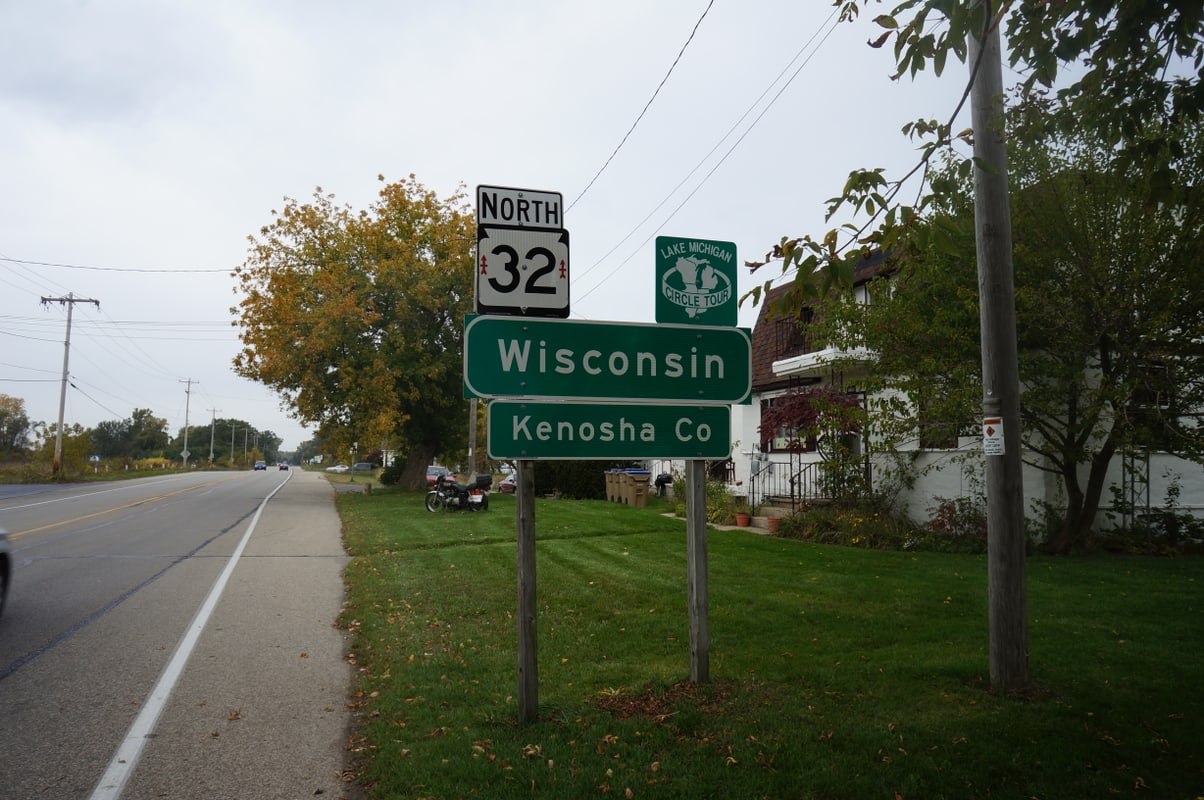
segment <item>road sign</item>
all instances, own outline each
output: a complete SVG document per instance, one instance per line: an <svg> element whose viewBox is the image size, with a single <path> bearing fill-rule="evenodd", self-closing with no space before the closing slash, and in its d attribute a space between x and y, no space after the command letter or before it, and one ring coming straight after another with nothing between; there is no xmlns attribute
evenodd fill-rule
<svg viewBox="0 0 1204 800"><path fill-rule="evenodd" d="M614 459L633 460L655 458L726 459L731 451L730 410L727 406L688 406L520 402L495 400L488 405L488 454L491 459Z"/></svg>
<svg viewBox="0 0 1204 800"><path fill-rule="evenodd" d="M532 229L560 230L564 228L563 201L561 193L516 188L479 185L477 189L477 225L518 227Z"/></svg>
<svg viewBox="0 0 1204 800"><path fill-rule="evenodd" d="M738 307L736 294L737 278L736 244L729 242L687 238L657 236L656 241L656 279L657 285L656 322L688 324L725 325L737 325Z"/></svg>
<svg viewBox="0 0 1204 800"><path fill-rule="evenodd" d="M492 226L478 225L478 239L476 281L476 309L478 313L508 314L567 318L569 312L569 235L567 230Z"/></svg>
<svg viewBox="0 0 1204 800"><path fill-rule="evenodd" d="M464 381L468 396L510 398L553 398L577 400L656 401L681 404L722 405L747 401L751 391L751 333L742 328L544 319L524 317L476 316L467 320L464 335Z"/></svg>

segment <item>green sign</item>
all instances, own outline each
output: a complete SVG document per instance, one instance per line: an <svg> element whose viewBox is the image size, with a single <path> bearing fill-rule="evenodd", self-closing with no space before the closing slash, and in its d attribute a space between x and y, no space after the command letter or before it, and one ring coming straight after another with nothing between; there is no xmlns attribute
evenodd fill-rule
<svg viewBox="0 0 1204 800"><path fill-rule="evenodd" d="M510 398L553 398L586 401L596 400L647 401L701 405L725 405L747 401L751 391L751 333L743 328L584 321L500 316L477 316L467 319L464 335L464 379L467 396Z"/></svg>
<svg viewBox="0 0 1204 800"><path fill-rule="evenodd" d="M736 326L738 317L736 248L735 243L700 239L658 236L656 240L656 321L662 323L726 326Z"/></svg>
<svg viewBox="0 0 1204 800"><path fill-rule="evenodd" d="M726 459L731 449L729 407L520 402L496 400L488 405L488 454L491 459L615 459L634 460L654 458Z"/></svg>

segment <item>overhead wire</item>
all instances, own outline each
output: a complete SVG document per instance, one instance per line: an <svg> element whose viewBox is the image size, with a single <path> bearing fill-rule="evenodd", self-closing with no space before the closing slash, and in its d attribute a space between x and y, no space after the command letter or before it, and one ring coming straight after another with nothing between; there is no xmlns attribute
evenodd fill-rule
<svg viewBox="0 0 1204 800"><path fill-rule="evenodd" d="M636 119L615 148L578 196L565 208L566 213L573 208L590 189L622 148L641 121L672 74L697 32L699 27L713 6L714 0L710 0L706 8L695 24L690 34L664 76Z"/></svg>
<svg viewBox="0 0 1204 800"><path fill-rule="evenodd" d="M818 37L822 36L811 51L732 145L668 216L643 240L635 251L599 280L593 287L578 295L577 300L584 299L605 284L607 280L636 256L654 235L664 228L726 161L745 139L814 57L839 25L839 20L835 19L839 9L834 9L759 96L688 174L667 194L665 198L616 245L592 265L582 272L582 277L597 267L640 229L707 161L746 119Z"/></svg>

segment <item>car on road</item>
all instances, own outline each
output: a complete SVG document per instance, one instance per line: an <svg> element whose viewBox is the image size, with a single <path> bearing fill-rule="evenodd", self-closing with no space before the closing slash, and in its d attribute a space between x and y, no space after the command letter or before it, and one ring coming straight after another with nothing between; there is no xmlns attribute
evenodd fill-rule
<svg viewBox="0 0 1204 800"><path fill-rule="evenodd" d="M11 559L6 530L0 529L0 613L2 615L11 578Z"/></svg>
<svg viewBox="0 0 1204 800"><path fill-rule="evenodd" d="M281 462L278 466L278 471L289 471L289 464L286 462Z"/></svg>
<svg viewBox="0 0 1204 800"><path fill-rule="evenodd" d="M348 472L351 468L344 464L339 464L329 467L327 467L326 470L328 472L336 473L340 474Z"/></svg>
<svg viewBox="0 0 1204 800"><path fill-rule="evenodd" d="M439 477L450 478L454 478L454 476L449 468L441 465L432 465L428 466L426 475L428 486L434 486Z"/></svg>
<svg viewBox="0 0 1204 800"><path fill-rule="evenodd" d="M252 469L256 471L262 470L266 471L267 469L266 461L260 460L261 461L256 461Z"/></svg>
<svg viewBox="0 0 1204 800"><path fill-rule="evenodd" d="M498 483L497 488L499 492L512 494L516 492L517 482L515 473L510 473Z"/></svg>

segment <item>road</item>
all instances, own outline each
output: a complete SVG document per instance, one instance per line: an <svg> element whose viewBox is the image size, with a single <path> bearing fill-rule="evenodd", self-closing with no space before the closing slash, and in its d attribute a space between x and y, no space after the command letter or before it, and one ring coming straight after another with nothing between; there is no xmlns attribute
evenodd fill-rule
<svg viewBox="0 0 1204 800"><path fill-rule="evenodd" d="M15 568L9 601L0 624L0 795L6 798L87 798L94 800L157 798L355 798L355 786L341 780L348 763L350 668L343 635L334 625L342 602L342 570L346 562L331 487L320 474L273 470L237 473L199 473L129 481L40 488L0 487L0 526L8 530Z"/></svg>

